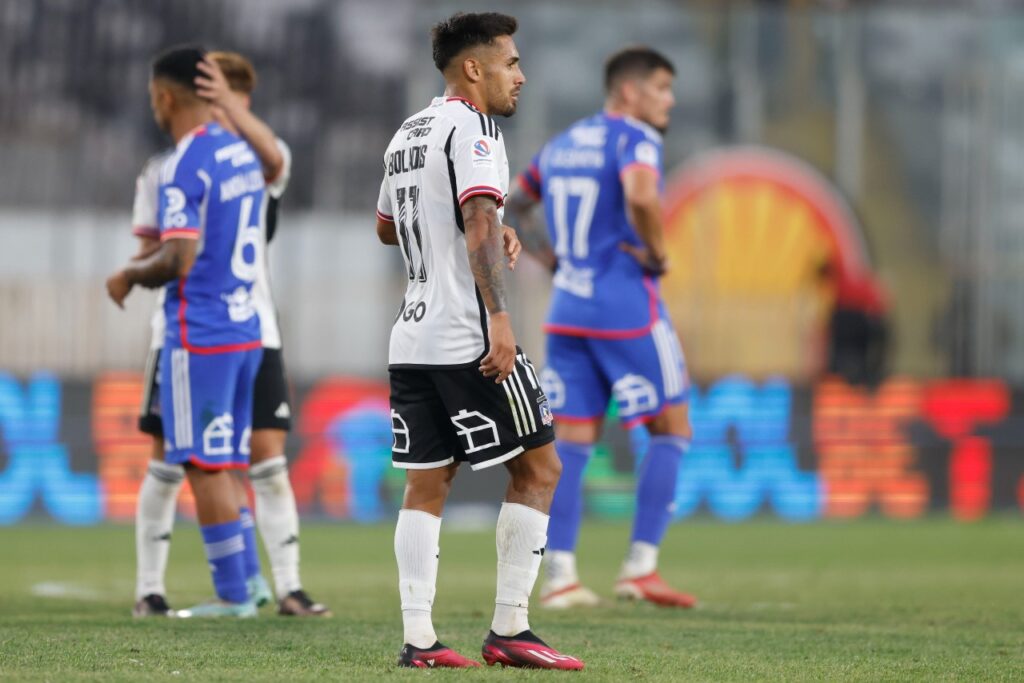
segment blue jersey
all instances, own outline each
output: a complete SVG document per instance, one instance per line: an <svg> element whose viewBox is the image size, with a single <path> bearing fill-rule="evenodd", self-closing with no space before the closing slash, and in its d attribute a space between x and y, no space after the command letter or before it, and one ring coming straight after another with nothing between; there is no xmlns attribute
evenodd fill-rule
<svg viewBox="0 0 1024 683"><path fill-rule="evenodd" d="M260 324L251 295L262 248L262 221L265 184L262 168L252 148L243 140L212 122L183 137L161 171L158 214L161 240L181 238L200 240L197 257L189 276L167 283L164 307L167 323L165 344L202 354L231 352L260 347Z"/></svg>
<svg viewBox="0 0 1024 683"><path fill-rule="evenodd" d="M641 164L661 175L662 138L655 129L635 119L601 113L575 123L544 146L520 178L520 185L534 198L543 202L549 235L558 260L551 305L546 330L553 333L604 338L630 338L647 333L657 319L659 296L655 279L648 277L634 258L620 249L622 241L642 247L642 242L628 219L621 176L628 168Z"/></svg>

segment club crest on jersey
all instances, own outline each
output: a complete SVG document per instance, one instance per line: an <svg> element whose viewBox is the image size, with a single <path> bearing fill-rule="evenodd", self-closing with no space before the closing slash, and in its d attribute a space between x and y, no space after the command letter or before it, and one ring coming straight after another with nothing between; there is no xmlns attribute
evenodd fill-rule
<svg viewBox="0 0 1024 683"><path fill-rule="evenodd" d="M539 411L542 421L545 426L551 426L553 422L553 416L549 406L549 402L545 399L542 403L539 404Z"/></svg>

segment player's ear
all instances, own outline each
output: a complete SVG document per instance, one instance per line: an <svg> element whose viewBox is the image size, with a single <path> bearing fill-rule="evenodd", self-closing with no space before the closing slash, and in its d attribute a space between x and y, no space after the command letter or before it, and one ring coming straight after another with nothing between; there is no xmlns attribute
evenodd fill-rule
<svg viewBox="0 0 1024 683"><path fill-rule="evenodd" d="M476 83L480 81L483 75L483 70L481 62L473 55L469 55L462 60L462 68L464 76L472 83Z"/></svg>
<svg viewBox="0 0 1024 683"><path fill-rule="evenodd" d="M156 94L158 102L164 111L173 111L176 107L178 103L178 98L174 88L165 83L160 83L157 88Z"/></svg>
<svg viewBox="0 0 1024 683"><path fill-rule="evenodd" d="M639 89L637 81L633 79L624 79L619 85L619 90L621 101L631 104L637 100L639 92Z"/></svg>

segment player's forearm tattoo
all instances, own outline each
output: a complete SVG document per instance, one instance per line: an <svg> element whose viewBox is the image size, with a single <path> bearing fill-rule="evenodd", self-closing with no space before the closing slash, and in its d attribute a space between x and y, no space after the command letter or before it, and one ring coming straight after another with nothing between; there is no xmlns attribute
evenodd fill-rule
<svg viewBox="0 0 1024 683"><path fill-rule="evenodd" d="M182 258L175 252L167 249L161 249L141 262L126 269L126 276L133 285L138 285L148 288L157 288L178 277Z"/></svg>
<svg viewBox="0 0 1024 683"><path fill-rule="evenodd" d="M467 248L471 270L486 307L491 314L507 311L507 300L504 279L505 257L501 224L497 215L497 207L493 199L488 197L473 197L463 205L462 211L466 232Z"/></svg>

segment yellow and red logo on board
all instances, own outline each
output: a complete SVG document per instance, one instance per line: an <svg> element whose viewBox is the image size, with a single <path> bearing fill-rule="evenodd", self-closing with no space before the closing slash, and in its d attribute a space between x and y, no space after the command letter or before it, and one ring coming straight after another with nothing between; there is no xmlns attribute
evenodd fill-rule
<svg viewBox="0 0 1024 683"><path fill-rule="evenodd" d="M806 381L820 371L824 359L828 319L836 294L846 283L871 277L861 228L836 188L809 164L780 151L757 147L737 147L702 154L675 172L666 189L666 236L671 269L662 281L663 293L687 353L691 371L697 378L711 378L738 372L754 377L778 375Z"/></svg>

